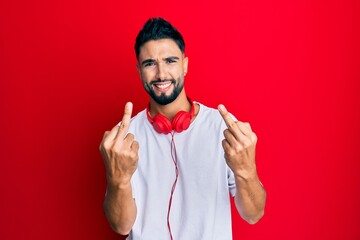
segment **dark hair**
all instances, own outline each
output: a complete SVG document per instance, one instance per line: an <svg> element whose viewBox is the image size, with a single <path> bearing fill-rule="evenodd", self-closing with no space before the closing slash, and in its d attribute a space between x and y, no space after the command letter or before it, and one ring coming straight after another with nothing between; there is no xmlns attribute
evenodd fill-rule
<svg viewBox="0 0 360 240"><path fill-rule="evenodd" d="M183 54L185 51L185 43L182 36L178 30L172 26L169 22L159 17L157 18L150 18L144 25L136 37L135 48L136 57L138 58L140 53L140 49L147 41L153 40L166 39L166 38L174 40L180 49Z"/></svg>

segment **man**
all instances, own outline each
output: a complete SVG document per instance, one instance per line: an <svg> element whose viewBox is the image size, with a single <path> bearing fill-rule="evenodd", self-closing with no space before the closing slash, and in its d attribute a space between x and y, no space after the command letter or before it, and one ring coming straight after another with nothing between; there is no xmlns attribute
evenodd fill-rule
<svg viewBox="0 0 360 240"><path fill-rule="evenodd" d="M132 103L126 103L122 121L109 132L105 132L100 148L105 165L107 180L107 191L104 203L104 211L113 230L123 235L129 235L127 239L184 239L189 240L232 239L231 226L231 214L229 192L235 199L236 207L242 218L251 224L255 223L263 216L264 212L266 194L257 174L255 160L255 149L257 138L248 123L237 121L227 111L223 105L219 105L218 110L209 108L200 103L193 102L187 97L184 87L184 78L188 69L188 59L185 55L185 43L180 33L168 22L160 18L148 19L136 39L135 49L137 60L137 68L144 87L150 97L149 107L131 119Z"/></svg>

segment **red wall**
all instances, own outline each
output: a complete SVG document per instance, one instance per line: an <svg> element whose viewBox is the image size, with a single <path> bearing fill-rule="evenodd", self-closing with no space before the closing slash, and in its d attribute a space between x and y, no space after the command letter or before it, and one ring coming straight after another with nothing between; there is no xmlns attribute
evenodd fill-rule
<svg viewBox="0 0 360 240"><path fill-rule="evenodd" d="M186 91L193 99L214 107L223 102L238 119L250 122L259 139L257 151L258 171L268 193L265 217L255 226L247 225L235 213L233 217L234 239L360 239L359 221L360 211L360 170L359 138L360 107L359 103L360 57L360 4L357 0L312 1L220 1L199 3L195 1L37 1L10 0L0 2L0 224L0 239L123 239L110 231L102 211L102 202L105 189L105 172L98 148L103 132L109 129L121 119L124 103L130 100L134 102L136 112L146 107L148 99L137 75L133 47L135 36L149 16L162 16L171 21L183 34L186 41L189 60L189 70L186 80Z"/></svg>

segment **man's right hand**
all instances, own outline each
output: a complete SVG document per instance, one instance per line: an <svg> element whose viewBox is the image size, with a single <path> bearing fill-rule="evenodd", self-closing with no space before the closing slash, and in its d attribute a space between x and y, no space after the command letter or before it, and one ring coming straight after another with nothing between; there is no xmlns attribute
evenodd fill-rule
<svg viewBox="0 0 360 240"><path fill-rule="evenodd" d="M111 131L106 131L100 145L100 151L105 164L108 186L109 184L114 187L118 187L129 184L131 178L137 167L138 161L138 152L139 146L138 142L134 140L134 135L128 132L132 111L133 106L131 102L126 103L123 118L120 126L116 125Z"/></svg>

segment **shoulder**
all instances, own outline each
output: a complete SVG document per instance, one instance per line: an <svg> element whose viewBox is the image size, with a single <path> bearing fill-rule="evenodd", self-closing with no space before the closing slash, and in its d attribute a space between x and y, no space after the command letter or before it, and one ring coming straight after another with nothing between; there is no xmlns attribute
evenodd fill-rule
<svg viewBox="0 0 360 240"><path fill-rule="evenodd" d="M213 130L220 130L224 128L225 124L220 114L217 109L210 107L198 102L194 102L199 106L199 110L196 117L194 121L194 125L203 128L208 130L206 131Z"/></svg>
<svg viewBox="0 0 360 240"><path fill-rule="evenodd" d="M139 112L133 117L132 116L131 123L135 123L144 121L146 118L146 109L143 110Z"/></svg>
<svg viewBox="0 0 360 240"><path fill-rule="evenodd" d="M198 104L200 109L198 113L198 117L201 119L205 119L209 121L213 121L222 123L224 121L218 110L219 109L217 109L210 107L198 102L193 102L196 104ZM236 120L236 118L230 113L234 120Z"/></svg>
<svg viewBox="0 0 360 240"><path fill-rule="evenodd" d="M131 118L130 122L130 126L140 124L138 123L143 123L146 118L146 109L145 109L141 111L136 114L136 115ZM121 124L121 120L118 124L120 126Z"/></svg>
<svg viewBox="0 0 360 240"><path fill-rule="evenodd" d="M217 109L210 107L209 107L203 104L198 102L193 102L199 106L199 110L198 115L200 117L210 117L215 119L222 118Z"/></svg>

